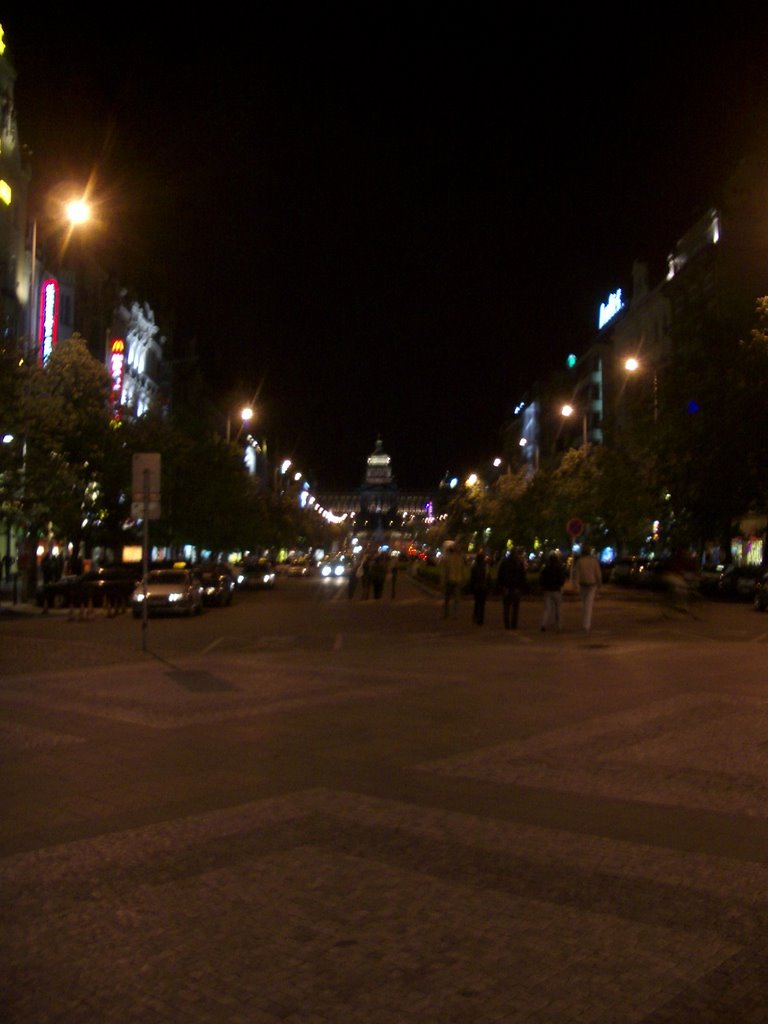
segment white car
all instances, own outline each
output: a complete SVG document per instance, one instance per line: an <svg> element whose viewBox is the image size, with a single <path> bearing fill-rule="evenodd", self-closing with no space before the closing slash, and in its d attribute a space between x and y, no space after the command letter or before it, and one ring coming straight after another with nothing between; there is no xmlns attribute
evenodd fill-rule
<svg viewBox="0 0 768 1024"><path fill-rule="evenodd" d="M132 597L132 609L134 618L142 617L146 608L147 615L162 614L199 615L203 609L203 589L198 579L187 569L170 569L155 569L148 572L145 589L143 580L135 587Z"/></svg>

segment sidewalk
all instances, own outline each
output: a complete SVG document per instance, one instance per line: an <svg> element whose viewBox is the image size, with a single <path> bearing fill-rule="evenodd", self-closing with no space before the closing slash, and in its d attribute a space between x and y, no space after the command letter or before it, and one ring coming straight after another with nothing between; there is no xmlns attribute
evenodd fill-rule
<svg viewBox="0 0 768 1024"><path fill-rule="evenodd" d="M768 718L765 712L765 643L681 642L570 640L564 644L468 630L453 638L425 607L431 629L397 644L390 633L366 633L355 649L270 648L171 660L150 656L96 670L73 664L51 673L0 678L2 810L0 818L0 950L5 968L4 1019L11 1024L129 1024L529 1024L765 1024L768 993ZM311 607L333 623L374 610L340 601ZM376 622L402 614L395 601L376 605Z"/></svg>

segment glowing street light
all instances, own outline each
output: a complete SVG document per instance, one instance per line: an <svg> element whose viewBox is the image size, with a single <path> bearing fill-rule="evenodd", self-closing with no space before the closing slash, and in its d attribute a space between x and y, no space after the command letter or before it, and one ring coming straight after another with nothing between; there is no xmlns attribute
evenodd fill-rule
<svg viewBox="0 0 768 1024"><path fill-rule="evenodd" d="M38 220L36 216L32 221L32 233L30 263L30 289L27 306L28 314L28 334L30 350L34 349L41 343L42 339L34 336L38 315L38 293L39 284L37 270L38 250ZM91 210L90 205L85 197L71 199L62 205L62 214L60 221L69 226L70 232L75 228L89 221L91 216ZM40 354L44 362L49 352Z"/></svg>
<svg viewBox="0 0 768 1024"><path fill-rule="evenodd" d="M575 408L571 405L566 403L561 407L561 414L564 418L568 418L574 415L576 412ZM588 442L587 437L587 420L586 411L582 415L582 440L583 446L586 446Z"/></svg>
<svg viewBox="0 0 768 1024"><path fill-rule="evenodd" d="M658 381L655 367L654 366L652 377L653 401L653 418L655 424L658 419ZM643 369L643 365L638 358L632 356L625 358L624 365L624 369L631 374L637 373Z"/></svg>
<svg viewBox="0 0 768 1024"><path fill-rule="evenodd" d="M237 441L242 430L247 427L254 415L254 410L249 406L244 406L239 412L239 418L241 422L240 426L234 440ZM226 436L228 444L230 442L231 428L231 420L228 415L227 422L227 432Z"/></svg>
<svg viewBox="0 0 768 1024"><path fill-rule="evenodd" d="M72 225L79 225L86 222L90 219L90 205L83 199L73 199L67 203L65 209L67 218Z"/></svg>

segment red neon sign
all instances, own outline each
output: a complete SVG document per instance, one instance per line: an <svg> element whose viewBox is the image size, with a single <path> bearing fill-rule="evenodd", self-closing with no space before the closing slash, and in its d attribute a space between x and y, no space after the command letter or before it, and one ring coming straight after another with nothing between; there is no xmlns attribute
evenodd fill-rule
<svg viewBox="0 0 768 1024"><path fill-rule="evenodd" d="M59 307L59 285L54 279L48 279L42 282L39 298L40 317L39 322L39 346L40 364L44 365L50 356L57 342Z"/></svg>

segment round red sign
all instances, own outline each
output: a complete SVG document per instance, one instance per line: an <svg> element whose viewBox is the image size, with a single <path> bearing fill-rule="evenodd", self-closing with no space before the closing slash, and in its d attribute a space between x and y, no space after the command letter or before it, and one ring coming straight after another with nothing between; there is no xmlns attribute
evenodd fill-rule
<svg viewBox="0 0 768 1024"><path fill-rule="evenodd" d="M583 532L583 524L581 520L577 518L571 518L568 522L566 526L567 531L570 536L575 538L580 536Z"/></svg>

